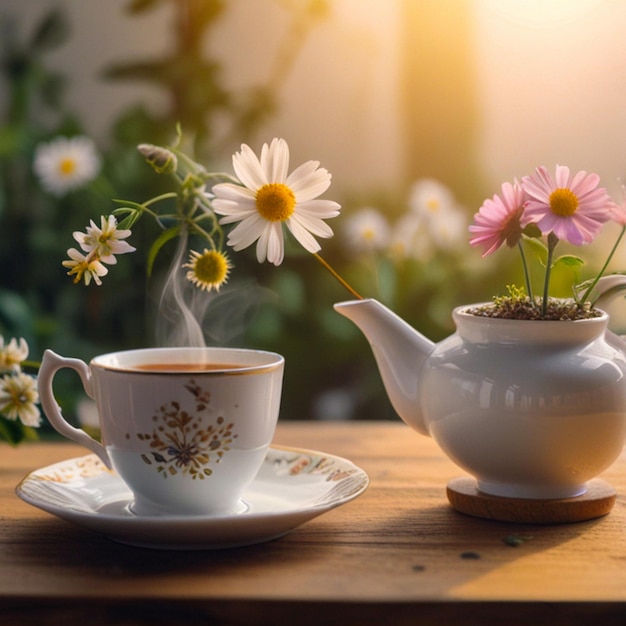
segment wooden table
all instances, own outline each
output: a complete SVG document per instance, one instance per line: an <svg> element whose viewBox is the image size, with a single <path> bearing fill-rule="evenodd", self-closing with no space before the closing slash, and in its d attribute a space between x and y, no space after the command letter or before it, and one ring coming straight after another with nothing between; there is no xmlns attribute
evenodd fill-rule
<svg viewBox="0 0 626 626"><path fill-rule="evenodd" d="M446 481L460 474L429 439L418 435L400 423L325 423L283 422L274 440L279 444L316 449L348 458L368 472L372 484L358 499L310 521L279 540L250 547L215 551L171 552L128 547L31 507L14 496L14 488L24 475L42 466L84 454L84 449L65 443L34 443L11 449L3 444L0 456L0 624L7 626L27 624L149 624L154 625L239 624L431 624L566 624L591 623L602 626L626 623L626 461L624 455L603 477L616 487L620 496L611 514L598 520L568 525L535 526L495 522L461 515L449 506L445 493Z"/></svg>

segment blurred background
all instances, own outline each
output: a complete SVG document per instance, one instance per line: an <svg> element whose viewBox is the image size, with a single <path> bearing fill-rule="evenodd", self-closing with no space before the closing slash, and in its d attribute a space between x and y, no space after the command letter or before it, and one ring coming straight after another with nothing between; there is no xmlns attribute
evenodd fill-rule
<svg viewBox="0 0 626 626"><path fill-rule="evenodd" d="M165 340L158 332L158 295L168 256L150 279L146 278L146 254L156 231L138 228L130 240L139 252L121 257L100 286L75 286L61 265L74 232L114 208L114 197L140 202L159 193L163 183L136 152L137 143L172 143L177 122L192 141L194 156L209 170L232 171L231 156L245 142L256 151L275 136L289 142L292 166L316 159L333 174L333 184L324 197L342 203L342 216L329 222L336 236L323 242L322 254L364 295L379 298L434 341L453 332L450 313L455 305L488 300L511 283L522 284L518 257L505 249L484 260L468 243L467 226L485 198L499 192L501 183L531 174L538 165L595 171L615 200L621 200L626 130L622 116L626 85L626 4L620 0L129 0L2 0L0 13L0 331L4 337L21 336L28 340L34 360L47 348L85 359L110 350L156 345ZM206 329L207 343L255 347L282 352L287 359L282 419L395 419L364 337L332 309L333 303L350 297L310 256L293 247L281 267L256 264L253 249L234 255L235 273L215 307L214 326ZM56 137L84 135L95 141L103 165L99 176L81 188L56 197L48 193L32 171L35 149ZM617 234L608 225L598 245L584 253L591 272ZM58 391L68 413L76 412L77 382L69 374ZM613 269L625 269L626 255L618 254Z"/></svg>

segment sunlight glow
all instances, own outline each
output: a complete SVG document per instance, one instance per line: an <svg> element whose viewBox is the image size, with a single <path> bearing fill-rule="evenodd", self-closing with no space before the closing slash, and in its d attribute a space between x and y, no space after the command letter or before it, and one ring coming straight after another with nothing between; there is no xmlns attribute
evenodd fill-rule
<svg viewBox="0 0 626 626"><path fill-rule="evenodd" d="M556 28L565 26L580 19L594 9L602 0L484 0L487 9L510 21L529 28Z"/></svg>

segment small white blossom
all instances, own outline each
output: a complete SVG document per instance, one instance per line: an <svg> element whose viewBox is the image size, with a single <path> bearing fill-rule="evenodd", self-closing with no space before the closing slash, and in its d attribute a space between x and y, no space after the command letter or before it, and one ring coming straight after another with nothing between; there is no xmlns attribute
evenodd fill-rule
<svg viewBox="0 0 626 626"><path fill-rule="evenodd" d="M444 213L456 205L453 193L448 187L436 180L432 179L421 179L414 183L411 189L409 197L409 208L418 215Z"/></svg>
<svg viewBox="0 0 626 626"><path fill-rule="evenodd" d="M69 268L68 276L74 275L74 282L77 283L84 279L85 285L89 285L92 279L98 285L102 284L100 278L108 273L108 269L96 258L92 258L88 255L84 255L74 248L71 248L66 251L70 259L62 262L63 267Z"/></svg>
<svg viewBox="0 0 626 626"><path fill-rule="evenodd" d="M443 215L429 220L428 229L431 237L436 248L443 250L451 250L466 239L468 226L467 220L463 213L457 208L452 208Z"/></svg>
<svg viewBox="0 0 626 626"><path fill-rule="evenodd" d="M357 252L363 252L379 250L386 248L389 242L390 232L389 224L383 214L378 210L372 207L364 207L347 218L345 225L345 234L347 242L352 249Z"/></svg>
<svg viewBox="0 0 626 626"><path fill-rule="evenodd" d="M34 378L26 374L20 372L12 375L5 375L0 380L0 413L9 420L15 420L19 418L22 423L27 426L36 427L40 425L41 417L39 409L36 405L39 399Z"/></svg>
<svg viewBox="0 0 626 626"><path fill-rule="evenodd" d="M14 338L11 339L8 344L5 345L4 338L0 336L0 371L7 371L19 369L20 364L27 359L29 351L28 345L24 338L20 338L19 342Z"/></svg>
<svg viewBox="0 0 626 626"><path fill-rule="evenodd" d="M431 256L433 248L432 244L420 229L421 218L413 212L408 212L400 217L400 219L394 224L390 235L388 248L392 257L396 259L405 259L412 258L423 261L427 260Z"/></svg>
<svg viewBox="0 0 626 626"><path fill-rule="evenodd" d="M411 211L419 221L416 233L420 241L414 241L415 246L425 246L430 250L422 252L414 251L413 256L424 258L430 255L434 249L450 250L465 239L467 227L467 221L464 213L458 205L451 190L440 182L432 179L423 179L415 182L410 192L409 205ZM427 238L429 243L424 243Z"/></svg>
<svg viewBox="0 0 626 626"><path fill-rule="evenodd" d="M86 136L76 136L74 137L58 137L50 142L38 146L35 152L34 161L34 170L45 190L56 196L63 196L68 192L82 187L94 179L100 171L101 161L93 141Z"/></svg>
<svg viewBox="0 0 626 626"><path fill-rule="evenodd" d="M135 248L123 240L131 235L131 230L117 228L117 219L113 216L101 216L101 224L99 228L91 219L90 224L86 229L86 233L78 232L73 232L73 237L79 244L82 250L87 253L93 253L101 262L109 264L116 264L117 261L114 255L129 253L135 251Z"/></svg>

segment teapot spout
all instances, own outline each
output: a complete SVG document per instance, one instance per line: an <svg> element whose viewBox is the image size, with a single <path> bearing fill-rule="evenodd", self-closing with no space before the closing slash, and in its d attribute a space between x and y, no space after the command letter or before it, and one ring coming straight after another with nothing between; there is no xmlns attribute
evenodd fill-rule
<svg viewBox="0 0 626 626"><path fill-rule="evenodd" d="M426 338L384 305L372 298L338 303L334 305L336 311L352 321L368 339L371 347L386 391L393 408L404 422L413 429L425 435L429 434L420 408L419 385L420 370L435 348L435 343Z"/></svg>

